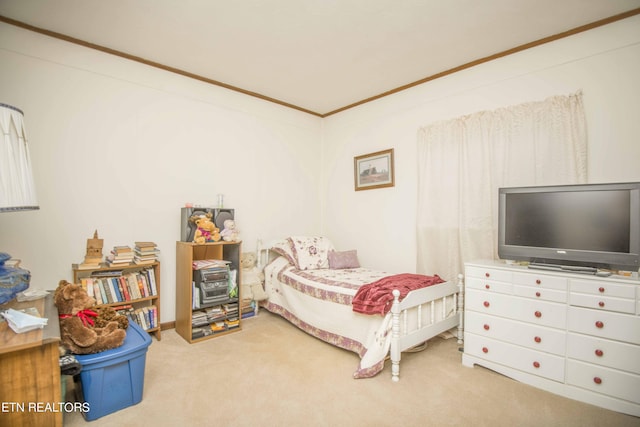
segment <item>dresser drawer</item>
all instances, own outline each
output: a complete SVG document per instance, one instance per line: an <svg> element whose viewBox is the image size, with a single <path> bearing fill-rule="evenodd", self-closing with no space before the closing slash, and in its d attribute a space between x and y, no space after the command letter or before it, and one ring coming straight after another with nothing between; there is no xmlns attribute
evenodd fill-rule
<svg viewBox="0 0 640 427"><path fill-rule="evenodd" d="M571 333L569 333L567 340L567 354L569 358L575 359L595 364L625 371L636 374L640 374L640 346L610 340Z"/></svg>
<svg viewBox="0 0 640 427"><path fill-rule="evenodd" d="M468 288L508 294L513 294L513 285L509 283L501 282L479 278L471 277L465 279L465 287Z"/></svg>
<svg viewBox="0 0 640 427"><path fill-rule="evenodd" d="M569 307L568 324L569 331L626 342L632 344L640 344L640 318L639 316L575 307Z"/></svg>
<svg viewBox="0 0 640 427"><path fill-rule="evenodd" d="M536 273L527 273L515 272L513 275L513 283L516 284L528 286L538 287L546 289L567 290L568 286L568 282L567 278Z"/></svg>
<svg viewBox="0 0 640 427"><path fill-rule="evenodd" d="M633 300L635 299L636 286L612 283L606 281L596 280L586 280L572 279L570 282L570 288L571 292L576 292L586 294L599 295L609 297L627 298Z"/></svg>
<svg viewBox="0 0 640 427"><path fill-rule="evenodd" d="M465 267L465 275L468 279L470 277L477 278L486 279L494 281L507 282L512 282L512 272L508 270L494 269L489 267L485 267L477 266L470 265Z"/></svg>
<svg viewBox="0 0 640 427"><path fill-rule="evenodd" d="M563 303L567 302L567 290L558 290L542 288L538 287L524 286L516 285L513 290L514 295L530 298L548 301Z"/></svg>
<svg viewBox="0 0 640 427"><path fill-rule="evenodd" d="M573 385L599 393L626 400L636 403L640 403L640 375L623 372L597 365L576 361L570 359L567 364L567 384Z"/></svg>
<svg viewBox="0 0 640 427"><path fill-rule="evenodd" d="M540 352L489 338L465 332L464 336L465 342L465 353L483 359L514 368L518 370L559 382L564 381L564 357L555 356L547 353Z"/></svg>
<svg viewBox="0 0 640 427"><path fill-rule="evenodd" d="M506 295L481 291L473 289L468 289L465 296L465 309L482 313L509 318L539 325L564 329L566 326L566 305L558 303L539 301Z"/></svg>
<svg viewBox="0 0 640 427"><path fill-rule="evenodd" d="M564 357L566 344L565 331L502 318L495 317L475 312L470 311L466 313L465 322L465 331L472 333L526 347L536 350L552 353Z"/></svg>
<svg viewBox="0 0 640 427"><path fill-rule="evenodd" d="M636 307L635 300L631 299L611 297L607 296L588 294L577 293L571 292L569 299L569 303L574 306L577 306L624 313L634 314Z"/></svg>

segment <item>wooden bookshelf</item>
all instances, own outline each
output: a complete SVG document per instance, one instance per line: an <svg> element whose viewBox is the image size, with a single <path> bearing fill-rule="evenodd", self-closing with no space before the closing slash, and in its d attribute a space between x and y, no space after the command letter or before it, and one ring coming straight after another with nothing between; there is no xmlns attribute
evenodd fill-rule
<svg viewBox="0 0 640 427"><path fill-rule="evenodd" d="M124 266L110 266L103 264L96 268L84 269L75 264L72 265L73 275L73 283L85 286L92 281L99 279L113 278L117 280L121 278L128 279L130 275L141 276L142 285L148 289L147 295L139 286L139 296L132 293L129 287L128 297L121 292L106 299L109 302L99 301L98 305L110 306L117 310L124 306L131 306L133 312L129 312L130 318L136 315L138 324L149 333L155 336L157 340L161 340L160 315L160 261L142 265L132 263ZM145 311L153 313L155 310L154 320L147 320L152 315L148 315L146 319L141 319ZM151 283L151 279L155 280L155 287ZM146 284L143 282L146 277Z"/></svg>
<svg viewBox="0 0 640 427"><path fill-rule="evenodd" d="M189 344L236 332L241 330L240 293L240 278L241 270L240 266L241 242L228 242L224 241L201 244L178 241L176 245L176 330ZM212 304L197 306L197 295L193 294L200 291L195 287L194 278L193 262L199 260L225 260L230 262L229 268L236 271L231 273L232 280L237 290L237 295ZM230 328L214 331L211 324L193 327L194 314L198 315L207 310L227 303L237 303L238 310L236 315L227 317L237 319L237 326ZM205 335L197 334L206 330Z"/></svg>

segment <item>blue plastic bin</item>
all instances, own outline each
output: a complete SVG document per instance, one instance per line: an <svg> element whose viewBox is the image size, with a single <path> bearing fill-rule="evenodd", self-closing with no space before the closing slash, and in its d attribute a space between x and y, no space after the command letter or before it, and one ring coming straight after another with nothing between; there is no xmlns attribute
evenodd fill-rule
<svg viewBox="0 0 640 427"><path fill-rule="evenodd" d="M82 366L82 370L79 375L80 381L76 383L76 388L80 388L77 399L88 404L89 410L83 413L85 420L91 421L106 415L136 404L142 400L146 354L151 341L150 335L134 322L130 321L126 337L122 346L117 348L89 355L75 355Z"/></svg>

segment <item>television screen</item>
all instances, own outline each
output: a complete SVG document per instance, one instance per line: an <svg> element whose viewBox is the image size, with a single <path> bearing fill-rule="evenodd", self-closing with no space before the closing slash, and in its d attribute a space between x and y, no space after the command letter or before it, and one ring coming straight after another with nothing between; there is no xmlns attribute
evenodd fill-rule
<svg viewBox="0 0 640 427"><path fill-rule="evenodd" d="M619 191L575 192L552 192L507 194L505 210L506 218L506 229L505 243L511 245L628 253L630 246L630 195L628 190Z"/></svg>
<svg viewBox="0 0 640 427"><path fill-rule="evenodd" d="M499 232L498 253L501 258L508 259L557 264L593 266L609 268L630 268L637 270L640 260L640 183L625 183L621 184L595 184L562 186L502 188L499 195Z"/></svg>

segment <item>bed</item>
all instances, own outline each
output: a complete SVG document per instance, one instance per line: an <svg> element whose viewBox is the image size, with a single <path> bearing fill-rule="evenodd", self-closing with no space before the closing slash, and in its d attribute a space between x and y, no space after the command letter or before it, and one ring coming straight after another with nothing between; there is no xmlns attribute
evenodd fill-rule
<svg viewBox="0 0 640 427"><path fill-rule="evenodd" d="M355 251L335 252L329 240L323 237L302 237L294 236L277 243L271 249L276 255L264 268L266 300L260 302L261 307L284 318L305 332L328 343L359 354L360 361L353 375L354 378L366 378L374 376L383 370L387 355L391 360L392 380L399 381L401 353L424 343L435 336L454 331L460 344L462 340L462 276L455 282L438 282L433 280L435 276L420 276L431 282L425 287L410 289L399 285L397 290L394 281L402 276L360 267ZM362 295L365 288L381 297L372 307L363 302ZM411 279L418 279L420 275L411 275Z"/></svg>

